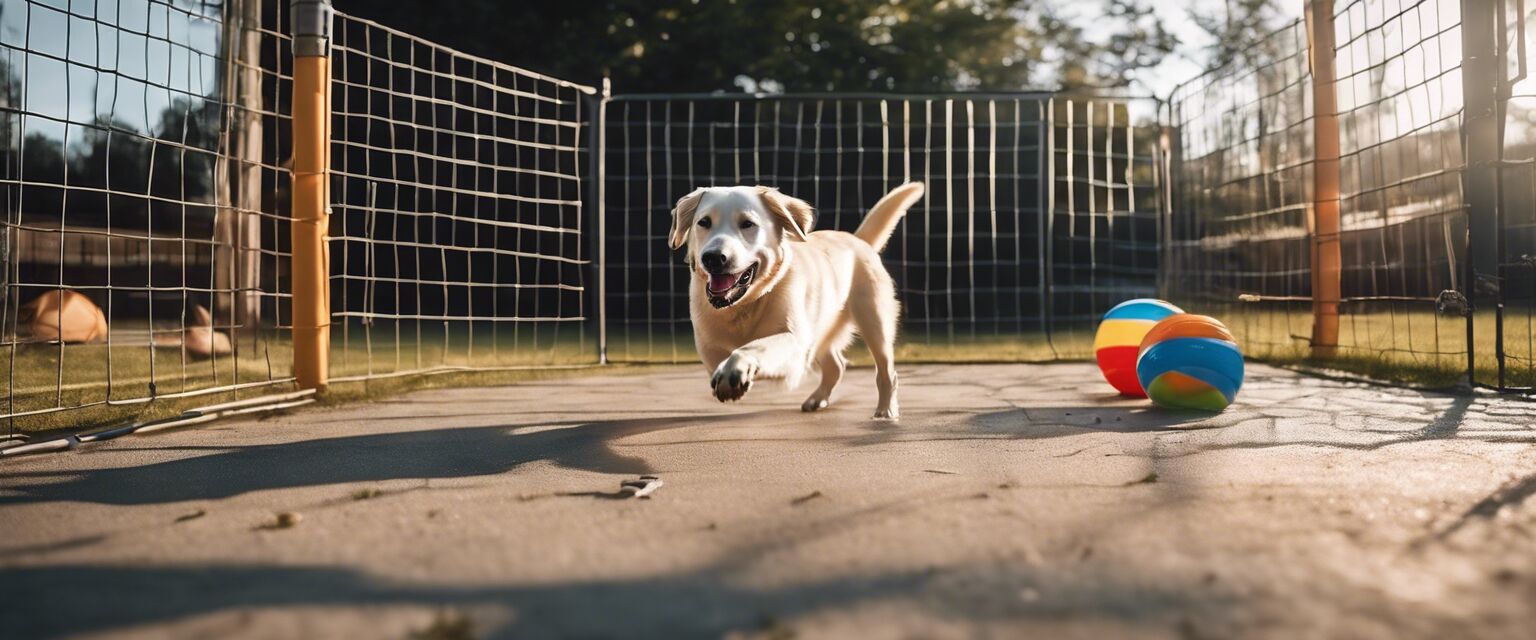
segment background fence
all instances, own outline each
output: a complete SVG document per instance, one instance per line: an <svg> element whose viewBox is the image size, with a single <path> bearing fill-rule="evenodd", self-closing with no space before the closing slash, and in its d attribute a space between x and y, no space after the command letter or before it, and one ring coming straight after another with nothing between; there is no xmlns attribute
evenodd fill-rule
<svg viewBox="0 0 1536 640"><path fill-rule="evenodd" d="M0 413L9 418L42 416L68 408L132 408L148 401L280 384L290 380L286 345L288 233L282 201L290 177L280 166L288 141L289 51L280 3L191 3L133 0L110 3L62 3L27 0L0 5L0 196L4 199L0 362L6 394ZM42 427L68 422L38 419Z"/></svg>
<svg viewBox="0 0 1536 640"><path fill-rule="evenodd" d="M1318 206L1335 198L1319 190L1319 172L1332 172L1337 184L1340 308L1337 349L1321 363L1405 381L1446 383L1469 380L1506 389L1531 385L1531 268L1530 255L1531 188L1529 163L1505 163L1503 139L1511 84L1524 64L1523 2L1464 3L1478 13L1464 18L1461 0L1312 2L1312 21L1297 21L1256 44L1239 64L1211 72L1179 87L1170 99L1169 119L1174 135L1164 290L1177 302L1227 319L1251 355L1280 360L1316 359L1313 308L1317 273ZM1313 76L1313 63L1326 65L1336 82ZM1331 146L1337 147L1337 165L1319 161ZM1338 130L1334 139L1319 125L1329 120ZM1488 61L1478 70L1463 62L1474 58ZM1333 95L1314 92L1321 82ZM1312 40L1323 45L1308 56ZM1478 128L1497 128L1485 138Z"/></svg>
<svg viewBox="0 0 1536 640"><path fill-rule="evenodd" d="M586 365L601 361L693 362L684 267L663 241L672 203L697 185L772 184L818 206L818 228L852 229L887 189L911 179L930 186L885 251L905 309L901 357L910 360L1036 360L1087 356L1094 320L1118 300L1160 292L1188 309L1225 318L1253 357L1311 361L1405 381L1471 381L1513 391L1536 385L1536 93L1525 79L1525 9L1521 2L1327 0L1311 2L1312 15L1249 47L1234 63L1184 83L1166 101L1042 94L615 95L455 51L385 26L338 14L330 52L329 374L338 383L450 371ZM10 431L98 422L135 413L152 400L222 393L257 394L292 383L291 161L293 66L285 1L126 0L108 4L29 0L0 5L0 192L5 197L0 350ZM1325 320L1336 287L1340 314L1335 341Z"/></svg>
<svg viewBox="0 0 1536 640"><path fill-rule="evenodd" d="M906 181L923 180L929 190L901 224L883 254L903 304L903 357L954 360L1041 360L1088 355L1094 320L1118 300L1153 294L1156 285L1158 237L1155 104L1152 100L1081 99L1037 93L930 95L617 96L607 107L605 167L609 356L616 361L696 362L687 304L688 275L680 253L667 250L668 213L677 199L698 186L756 184L775 186L817 206L816 229L854 230L872 205L890 189Z"/></svg>

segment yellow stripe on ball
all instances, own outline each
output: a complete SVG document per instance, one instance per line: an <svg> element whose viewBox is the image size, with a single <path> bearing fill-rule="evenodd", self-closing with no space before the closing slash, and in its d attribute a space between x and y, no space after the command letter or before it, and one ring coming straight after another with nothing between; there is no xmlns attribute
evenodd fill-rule
<svg viewBox="0 0 1536 640"><path fill-rule="evenodd" d="M1112 319L1103 321L1098 328L1093 346L1094 351L1107 347L1139 345L1144 337L1157 323L1151 321L1143 320Z"/></svg>

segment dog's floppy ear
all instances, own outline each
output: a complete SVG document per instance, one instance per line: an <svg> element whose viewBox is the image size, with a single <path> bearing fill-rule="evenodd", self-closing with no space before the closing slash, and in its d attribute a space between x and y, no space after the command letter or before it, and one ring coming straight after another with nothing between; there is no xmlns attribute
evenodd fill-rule
<svg viewBox="0 0 1536 640"><path fill-rule="evenodd" d="M677 203L672 213L673 218L671 231L669 237L669 247L674 250L681 248L686 241L693 223L693 219L706 188L701 187L682 197Z"/></svg>
<svg viewBox="0 0 1536 640"><path fill-rule="evenodd" d="M814 226L815 215L813 207L805 201L785 195L773 188L760 186L757 189L764 207L776 220L786 233L796 240L805 241Z"/></svg>

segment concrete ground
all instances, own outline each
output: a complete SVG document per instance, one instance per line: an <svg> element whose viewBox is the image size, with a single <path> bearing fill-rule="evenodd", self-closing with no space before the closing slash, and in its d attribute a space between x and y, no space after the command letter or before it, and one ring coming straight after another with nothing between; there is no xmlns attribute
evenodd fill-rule
<svg viewBox="0 0 1536 640"><path fill-rule="evenodd" d="M1113 397L1089 364L904 367L901 423L872 423L872 372L853 370L825 414L801 414L799 393L760 387L739 405L713 403L697 366L539 382L509 387L426 391L379 403L314 410L157 436L130 438L0 464L0 629L5 637L717 637L813 638L1162 637L1531 637L1536 618L1536 404L1337 383L1254 365L1238 405L1215 417L1172 413ZM614 498L620 480L650 472L666 481L650 500ZM279 511L301 516L291 527L278 525Z"/></svg>

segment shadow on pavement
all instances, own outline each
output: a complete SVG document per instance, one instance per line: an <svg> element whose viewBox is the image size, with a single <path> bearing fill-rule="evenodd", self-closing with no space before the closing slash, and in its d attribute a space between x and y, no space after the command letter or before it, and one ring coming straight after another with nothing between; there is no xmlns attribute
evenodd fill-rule
<svg viewBox="0 0 1536 640"><path fill-rule="evenodd" d="M530 585L478 585L407 584L376 579L355 570L319 566L231 565L145 568L87 565L0 570L0 625L16 637L58 637L169 622L222 611L283 607L410 605L439 608L498 606L513 609L512 622L482 631L491 638L554 637L719 637L731 631L760 629L770 621L893 598L911 599L940 616L968 620L1054 621L1087 614L1141 624L1204 609L1217 616L1229 598L1171 585L1156 587L1130 576L1096 576L1090 590L1045 593L1032 601L1019 599L1018 593L1039 581L1026 566L986 567L956 572L919 571L817 581L776 588L750 589L733 584L728 572L714 568L674 575Z"/></svg>
<svg viewBox="0 0 1536 640"><path fill-rule="evenodd" d="M548 461L564 467L614 474L642 474L654 471L645 459L620 454L609 444L629 436L705 423L718 423L720 417L698 415L599 422L540 423L397 432L298 441L279 444L224 448L206 455L132 467L80 470L75 478L61 482L32 480L30 473L0 474L0 484L20 495L0 496L0 505L41 502L76 501L118 505L140 505L223 498L261 490L402 479L471 477L503 473L532 462ZM517 434L516 429L536 427L540 430Z"/></svg>

